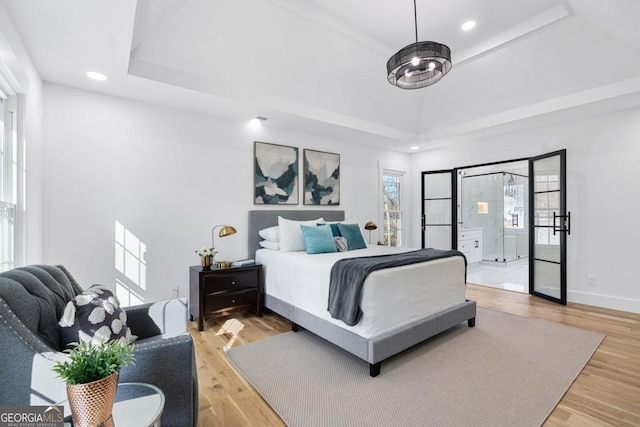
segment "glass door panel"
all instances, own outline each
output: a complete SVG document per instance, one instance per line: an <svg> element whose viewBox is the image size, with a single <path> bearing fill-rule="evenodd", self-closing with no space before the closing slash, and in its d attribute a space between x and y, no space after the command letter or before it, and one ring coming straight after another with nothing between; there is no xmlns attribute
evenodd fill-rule
<svg viewBox="0 0 640 427"><path fill-rule="evenodd" d="M452 230L450 226L441 226L437 227L433 226L429 226L425 228L424 234L425 242L428 242L422 247L427 247L446 250L451 249L451 236Z"/></svg>
<svg viewBox="0 0 640 427"><path fill-rule="evenodd" d="M452 192L452 177L451 179L452 171L449 170L445 171L423 172L423 197L425 200L430 199L450 199Z"/></svg>
<svg viewBox="0 0 640 427"><path fill-rule="evenodd" d="M535 260L534 276L534 281L537 292L550 296L556 299L561 299L562 297L561 269L559 264L543 261Z"/></svg>
<svg viewBox="0 0 640 427"><path fill-rule="evenodd" d="M569 231L569 217L566 211L565 175L566 163L566 149L533 158L529 161L529 175L531 194L530 205L530 293L566 305L566 237Z"/></svg>
<svg viewBox="0 0 640 427"><path fill-rule="evenodd" d="M443 199L441 200L424 200L425 223L429 224L451 224L452 220L452 212L450 199Z"/></svg>
<svg viewBox="0 0 640 427"><path fill-rule="evenodd" d="M457 242L453 237L456 212L453 205L455 188L454 175L453 170L439 171L423 172L422 193L423 202L422 205L422 247L432 247L438 249L454 249Z"/></svg>

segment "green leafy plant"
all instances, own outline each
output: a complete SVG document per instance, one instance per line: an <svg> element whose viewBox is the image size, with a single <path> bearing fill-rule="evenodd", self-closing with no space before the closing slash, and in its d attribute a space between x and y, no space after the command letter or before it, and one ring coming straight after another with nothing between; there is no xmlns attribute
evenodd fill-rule
<svg viewBox="0 0 640 427"><path fill-rule="evenodd" d="M69 355L69 360L56 362L52 370L69 385L83 384L99 380L119 371L122 366L134 364L133 344L122 344L117 341L112 341L106 344L96 345L86 341L79 343L70 343L73 348L65 350Z"/></svg>

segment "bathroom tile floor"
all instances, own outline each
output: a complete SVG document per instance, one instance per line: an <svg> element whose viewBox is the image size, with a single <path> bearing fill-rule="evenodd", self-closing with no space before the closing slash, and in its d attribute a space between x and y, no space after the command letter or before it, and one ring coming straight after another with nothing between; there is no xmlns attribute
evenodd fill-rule
<svg viewBox="0 0 640 427"><path fill-rule="evenodd" d="M504 264L485 261L468 265L467 272L467 282L475 284L489 286L514 291L528 293L529 273L528 257Z"/></svg>

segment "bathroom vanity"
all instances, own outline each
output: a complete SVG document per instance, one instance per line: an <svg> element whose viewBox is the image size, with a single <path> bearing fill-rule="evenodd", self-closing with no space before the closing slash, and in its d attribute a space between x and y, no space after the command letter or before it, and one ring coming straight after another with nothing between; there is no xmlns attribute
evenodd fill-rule
<svg viewBox="0 0 640 427"><path fill-rule="evenodd" d="M458 250L464 254L469 264L478 262L482 260L482 252L483 228L466 228L458 230Z"/></svg>

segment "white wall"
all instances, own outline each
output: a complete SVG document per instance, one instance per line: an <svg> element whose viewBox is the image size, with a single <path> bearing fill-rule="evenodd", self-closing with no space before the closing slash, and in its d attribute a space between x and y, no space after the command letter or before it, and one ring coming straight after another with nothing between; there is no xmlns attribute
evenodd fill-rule
<svg viewBox="0 0 640 427"><path fill-rule="evenodd" d="M188 266L199 264L194 250L210 242L211 227L218 224L230 224L239 231L236 235L215 239L220 259L239 259L247 256L247 210L274 207L253 205L253 140L293 146L321 150L341 154L341 206L349 217L357 217L362 224L371 219L375 220L378 210L378 161L384 158L384 163L400 170L409 170L409 155L349 145L341 141L264 126L256 132L243 123L47 83L44 90L45 180L44 258L46 263L64 263L84 288L95 282L112 286L119 275L114 267L114 225L117 220L146 244L148 269L146 301L168 298L171 286L180 286L180 295L188 295ZM287 208L308 209L301 204Z"/></svg>
<svg viewBox="0 0 640 427"><path fill-rule="evenodd" d="M22 233L24 239L23 244L19 249L18 261L27 264L42 263L42 119L42 81L22 40L19 33L12 20L4 2L0 2L0 75L17 95L22 95L24 100L24 122L19 122L17 126L23 130L23 135L25 158L25 201L23 205L23 211L18 214L18 226Z"/></svg>
<svg viewBox="0 0 640 427"><path fill-rule="evenodd" d="M412 155L412 200L420 200L420 171L450 168L525 157L567 148L567 207L571 214L571 235L567 237L568 271L568 301L640 313L640 289L637 285L638 277L637 263L640 252L640 232L636 217L640 211L640 177L637 173L640 156L640 108L544 128L513 133L461 143L454 143L436 150ZM412 212L412 229L419 231L420 205L414 202ZM587 275L596 276L596 286L586 286ZM416 233L411 236L417 240L421 236ZM414 239L410 244L420 244Z"/></svg>

